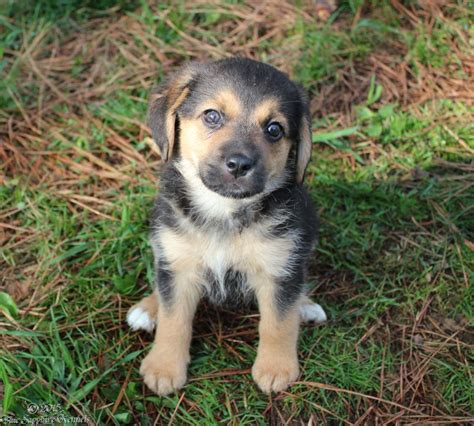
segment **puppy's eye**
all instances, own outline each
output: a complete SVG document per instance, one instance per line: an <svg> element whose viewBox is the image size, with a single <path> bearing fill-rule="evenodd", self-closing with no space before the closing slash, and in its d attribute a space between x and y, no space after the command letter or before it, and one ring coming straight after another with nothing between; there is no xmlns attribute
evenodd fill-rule
<svg viewBox="0 0 474 426"><path fill-rule="evenodd" d="M217 127L221 124L222 120L222 116L221 115L218 111L211 109L204 111L203 118L204 122L210 127L213 128Z"/></svg>
<svg viewBox="0 0 474 426"><path fill-rule="evenodd" d="M279 123L275 122L271 122L273 123L268 124L265 130L265 132L269 137L272 141L276 141L280 139L283 135L283 129L282 127Z"/></svg>

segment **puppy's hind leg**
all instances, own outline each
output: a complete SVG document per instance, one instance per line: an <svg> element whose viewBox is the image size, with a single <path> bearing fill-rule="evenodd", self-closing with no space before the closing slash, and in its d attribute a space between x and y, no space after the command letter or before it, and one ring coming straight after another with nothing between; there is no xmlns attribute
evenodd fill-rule
<svg viewBox="0 0 474 426"><path fill-rule="evenodd" d="M155 289L152 294L144 298L138 303L131 307L128 312L126 319L128 324L133 331L140 330L144 330L150 333L153 331L156 325L156 321L158 316L158 293Z"/></svg>
<svg viewBox="0 0 474 426"><path fill-rule="evenodd" d="M318 304L313 302L309 297L305 296L302 300L299 308L300 318L302 322L312 322L319 323L323 322L327 320L327 316L323 308Z"/></svg>

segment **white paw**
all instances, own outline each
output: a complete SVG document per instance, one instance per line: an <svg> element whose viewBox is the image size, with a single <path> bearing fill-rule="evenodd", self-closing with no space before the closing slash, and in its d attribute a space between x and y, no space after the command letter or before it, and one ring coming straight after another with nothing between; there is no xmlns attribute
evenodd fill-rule
<svg viewBox="0 0 474 426"><path fill-rule="evenodd" d="M325 312L322 307L318 304L314 303L306 303L300 306L300 317L303 322L308 322L313 321L317 323L323 322L327 320L327 316Z"/></svg>
<svg viewBox="0 0 474 426"><path fill-rule="evenodd" d="M144 330L151 333L155 327L155 320L150 317L149 313L140 307L136 307L129 310L126 318L127 322L131 329L135 331L138 330Z"/></svg>

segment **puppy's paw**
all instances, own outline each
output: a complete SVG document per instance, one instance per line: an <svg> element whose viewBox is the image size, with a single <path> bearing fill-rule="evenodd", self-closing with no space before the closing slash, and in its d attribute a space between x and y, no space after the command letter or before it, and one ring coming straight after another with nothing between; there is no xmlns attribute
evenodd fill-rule
<svg viewBox="0 0 474 426"><path fill-rule="evenodd" d="M305 303L301 305L299 310L300 316L302 322L310 322L312 321L318 323L323 322L327 320L327 315L323 309L320 305L316 303L311 302L309 303Z"/></svg>
<svg viewBox="0 0 474 426"><path fill-rule="evenodd" d="M128 324L133 331L140 330L144 330L151 333L154 329L156 324L155 320L153 319L148 311L139 305L135 305L128 311L126 319Z"/></svg>
<svg viewBox="0 0 474 426"><path fill-rule="evenodd" d="M284 390L288 387L290 383L296 380L299 374L299 370L298 361L296 356L286 357L282 357L278 355L258 355L252 369L252 375L255 382L264 393L268 394L272 392L279 392Z"/></svg>
<svg viewBox="0 0 474 426"><path fill-rule="evenodd" d="M143 377L145 383L152 391L161 396L167 395L183 387L187 379L187 362L181 361L176 358L172 359L168 356L164 355L157 350L153 349L144 359L141 364L140 373Z"/></svg>

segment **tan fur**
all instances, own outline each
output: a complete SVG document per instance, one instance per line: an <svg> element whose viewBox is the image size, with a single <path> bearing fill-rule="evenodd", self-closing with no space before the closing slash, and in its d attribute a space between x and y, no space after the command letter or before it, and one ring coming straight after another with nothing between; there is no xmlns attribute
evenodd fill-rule
<svg viewBox="0 0 474 426"><path fill-rule="evenodd" d="M158 291L154 290L150 296L145 297L138 303L132 306L129 310L129 312L134 310L140 308L151 318L157 320L158 308L159 304L158 303L159 298ZM306 305L314 305L314 303L308 296L304 295L300 298L299 310ZM301 317L301 311L300 314Z"/></svg>
<svg viewBox="0 0 474 426"><path fill-rule="evenodd" d="M199 169L200 164L215 155L219 155L220 147L232 140L234 133L233 120L238 121L243 119L240 115L243 111L239 101L231 91L222 91L213 100L207 101L196 109L203 112L208 109L217 109L231 116L221 129L210 132L203 122L201 116L194 118L181 118L180 150L182 158L191 162L195 170ZM269 120L280 122L287 129L288 125L284 116L279 111L277 99L271 98L260 103L251 115L259 135L254 141L260 146L265 166L269 176L268 181L271 186L273 179L281 178L285 169L288 156L291 146L291 141L285 137L276 144L272 145L265 140L262 128Z"/></svg>
<svg viewBox="0 0 474 426"><path fill-rule="evenodd" d="M139 302L131 307L128 311L132 311L138 308L142 309L144 311L148 314L150 318L156 320L158 313L158 291L154 290L151 295L145 297Z"/></svg>
<svg viewBox="0 0 474 426"><path fill-rule="evenodd" d="M196 270L195 280L199 285L203 284L203 272L207 267L218 277L224 277L226 271L231 268L250 274L262 273L271 276L285 276L288 272L287 267L291 251L297 243L297 235L278 238L267 236L265 224L257 224L245 229L240 233L225 235L207 230L200 230L183 224L179 233L169 228L162 229L159 236L164 256L174 269L182 268ZM254 282L253 286L258 287L258 282ZM183 231L187 228L187 233Z"/></svg>
<svg viewBox="0 0 474 426"><path fill-rule="evenodd" d="M276 283L267 276L258 275L253 279L261 282L256 292L261 317L259 325L259 344L256 359L252 369L253 379L264 393L276 392L286 389L291 382L297 379L299 372L297 353L297 342L300 319L299 314L300 303L294 304L289 311L281 315L276 306Z"/></svg>
<svg viewBox="0 0 474 426"><path fill-rule="evenodd" d="M175 124L177 116L176 111L186 98L189 93L189 89L187 86L193 77L196 71L193 66L186 67L171 80L165 89L157 88L151 95L149 113L151 118L155 117L161 105L164 101L166 105L166 113L164 127L156 130L165 133L167 142L165 146L161 146L164 152L160 152L161 156L164 161L168 161L171 157L175 140ZM153 119L150 123L153 128Z"/></svg>
<svg viewBox="0 0 474 426"><path fill-rule="evenodd" d="M195 64L190 63L182 68L169 82L166 90L167 104L169 109L176 109L179 105L175 102L182 94L185 89L189 90L187 86L193 78L199 71L199 64L193 63ZM183 98L180 103L185 99Z"/></svg>
<svg viewBox="0 0 474 426"><path fill-rule="evenodd" d="M175 130L176 110L181 104L185 99L189 92L189 89L185 88L169 107L167 112L166 119L166 129L168 141L169 141L168 146L168 151L166 155L168 159L171 158L175 140Z"/></svg>
<svg viewBox="0 0 474 426"><path fill-rule="evenodd" d="M190 118L181 118L181 128L180 147L182 156L192 161L196 168L201 161L216 153L222 145L229 141L233 135L232 126L226 126L211 133L202 121L202 113L209 109L215 109L224 114L228 123L242 114L242 106L236 95L231 90L226 90L220 92L212 99L206 101L197 108L200 113L198 117Z"/></svg>
<svg viewBox="0 0 474 426"><path fill-rule="evenodd" d="M270 179L280 176L285 168L288 155L291 145L291 141L286 138L284 138L277 143L272 145L267 142L264 137L260 137L259 144L264 152L264 159L269 175ZM288 124L284 115L279 110L279 101L275 98L271 98L263 101L257 105L251 115L252 119L260 129L272 122L277 122L281 124L284 129L288 129Z"/></svg>
<svg viewBox="0 0 474 426"><path fill-rule="evenodd" d="M189 360L189 346L191 338L192 320L198 300L206 282L203 273L205 267L212 269L217 277L224 278L225 272L231 264L248 273L249 285L255 293L258 301L261 318L259 326L260 340L256 359L252 371L253 378L262 391L267 393L281 391L298 377L297 341L300 318L299 310L302 304L312 302L305 295L284 314L278 313L275 294L277 288L274 275L284 275L284 268L293 245L297 243L297 238L273 239L265 235L265 226L255 226L248 230L233 236L229 241L223 241L223 236L215 233L197 231L183 223L180 234L168 228L160 230L160 243L164 249L163 253L175 275L173 290L173 301L170 307L162 306L158 311L157 329L154 347L144 360L141 369L145 382L152 390L161 395L167 394L183 386L186 381L186 371ZM157 297L148 297L143 300L142 307L150 312L156 311Z"/></svg>
<svg viewBox="0 0 474 426"><path fill-rule="evenodd" d="M278 122L288 129L288 124L285 117L279 110L279 101L275 98L271 98L262 101L261 103L257 105L251 115L253 121L260 127L270 123L274 121Z"/></svg>
<svg viewBox="0 0 474 426"><path fill-rule="evenodd" d="M300 128L300 137L301 139L298 145L297 160L297 180L299 183L303 182L306 168L309 162L311 157L312 143L312 138L311 129L309 121L305 118L303 118Z"/></svg>
<svg viewBox="0 0 474 426"><path fill-rule="evenodd" d="M180 388L185 384L187 375L187 365L190 361L189 350L192 334L192 322L197 304L200 296L198 289L191 285L195 277L195 270L191 269L174 270L173 300L170 305L161 305L158 311L158 318L154 346L142 363L140 371L148 387L159 395L166 395Z"/></svg>
<svg viewBox="0 0 474 426"><path fill-rule="evenodd" d="M274 179L282 175L285 169L288 156L291 147L291 143L287 138L283 138L274 146L268 146L268 143L263 144L265 152L266 150L267 152L265 156L264 155L266 167L269 173L269 180Z"/></svg>
<svg viewBox="0 0 474 426"><path fill-rule="evenodd" d="M256 361L252 371L254 379L264 392L279 391L287 387L289 383L297 378L299 370L296 350L299 322L299 307L303 300L295 305L283 315L279 314L275 301L276 284L274 276L284 276L290 253L297 240L293 237L274 239L265 235L265 225L255 225L239 234L234 234L226 241L225 236L210 232L202 232L190 227L184 234L182 225L180 234L169 228L160 229L160 244L163 248L163 254L174 272L179 274L173 289L174 295L173 306L168 312L166 308L159 309L158 326L155 347L145 360L142 369L146 384L160 394L168 393L186 381L185 376L191 329L191 320L202 286L206 285L203 273L206 267L211 269L218 279L222 278L222 286L225 273L231 266L248 274L249 285L256 294L261 315L261 321L259 326L260 340ZM158 348L169 348L166 352ZM175 354L172 358L166 354Z"/></svg>
<svg viewBox="0 0 474 426"><path fill-rule="evenodd" d="M229 90L224 90L217 93L212 99L208 100L199 107L197 111L204 111L208 109L214 109L219 111L223 113L227 120L231 120L241 115L243 111L242 105L238 97L233 91Z"/></svg>
<svg viewBox="0 0 474 426"><path fill-rule="evenodd" d="M195 168L199 167L200 162L216 154L221 146L230 140L233 134L231 126L224 126L223 128L210 133L202 121L201 117L194 119L190 119L182 118L181 124L180 148L182 157L191 160Z"/></svg>
<svg viewBox="0 0 474 426"><path fill-rule="evenodd" d="M156 261L161 260L169 272L171 290L169 298L164 285L162 295L166 298L159 298L156 291L136 305L156 322L155 345L143 361L140 371L147 386L159 395L165 395L183 386L186 381L193 317L200 297L213 291L226 293L226 272L235 270L244 277L241 282L243 292L248 290L256 295L261 316L259 327L260 338L257 355L252 371L255 382L266 393L283 390L298 377L297 341L301 307L310 300L302 294L297 301L289 299L288 306L280 306L277 302L278 282L294 275L295 269L301 266L295 252L304 228L287 229L278 237L274 231L279 225L287 227L288 215L297 213L288 208L276 209L272 217L264 215L256 220L261 199L283 185L292 171L287 162L293 141L288 138L289 124L286 117L280 110L280 99L266 96L250 110L243 96L229 88L215 92L210 99L207 95L214 91L211 81L206 83L204 99L193 98L192 109L180 107L189 95L189 82L200 70L200 65L194 64L180 72L168 85L164 94L155 95L151 102L152 129L158 144L165 147L163 157L165 161L171 157L175 138L175 124L179 113L180 134L179 141L180 157L173 165L186 181L186 197L192 207L192 216L176 205L180 202L172 197L166 199L174 214L174 222L158 221L152 235L152 245ZM248 197L241 199L221 196L220 191L214 192L208 181L201 179L202 170L220 164L233 149L232 142L240 142L243 152L253 142L259 173L252 176L258 179L263 176L264 185ZM302 119L297 155L297 181L302 181L311 150L311 133L308 120ZM203 123L203 112L213 108L222 114L223 120L218 129ZM272 122L279 122L285 130L285 137L273 142L265 133L265 127ZM138 312L135 317L136 330L142 322L148 331L154 325ZM221 174L224 182L231 174ZM209 270L214 278L209 281Z"/></svg>

